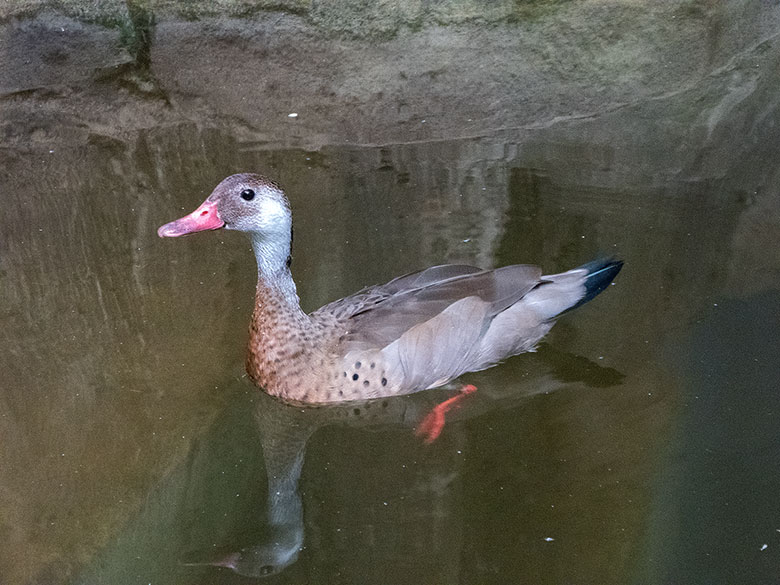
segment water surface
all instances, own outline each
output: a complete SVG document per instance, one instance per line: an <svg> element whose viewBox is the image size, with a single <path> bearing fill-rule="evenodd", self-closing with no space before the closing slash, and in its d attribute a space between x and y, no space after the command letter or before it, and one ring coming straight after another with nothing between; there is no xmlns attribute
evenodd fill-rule
<svg viewBox="0 0 780 585"><path fill-rule="evenodd" d="M244 583L262 577L277 583L769 583L777 579L780 519L776 495L780 486L776 435L780 259L778 52L772 41L735 52L689 86L584 116L537 120L509 127L440 124L432 138L419 128L409 140L349 141L299 129L270 139L261 125L248 129L229 104L198 117L178 109L186 94L127 96L127 80L84 81L92 99L131 123L132 131L104 127L70 105L84 98L48 79L51 95L18 87L5 94L2 190L0 421L1 574L5 583ZM214 232L168 242L156 237L156 227L195 208L222 177L237 171L263 172L283 184L292 202L295 221L294 276L307 311L361 288L431 264L467 262L487 267L526 261L559 272L601 255L616 255L627 263L615 284L593 302L563 317L537 352L463 379L480 388L454 415L437 442L425 446L413 429L430 406L454 393L452 389L332 409L286 407L255 389L242 372L244 346L256 274L248 242L238 233ZM242 46L222 30L212 48ZM407 106L422 120L430 105L416 100ZM239 84L226 90L237 100L251 98Z"/></svg>

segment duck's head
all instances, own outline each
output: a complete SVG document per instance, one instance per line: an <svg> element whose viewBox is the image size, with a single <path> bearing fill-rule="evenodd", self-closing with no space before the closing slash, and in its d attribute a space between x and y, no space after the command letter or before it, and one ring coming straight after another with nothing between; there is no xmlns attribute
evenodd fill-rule
<svg viewBox="0 0 780 585"><path fill-rule="evenodd" d="M272 181L258 174L244 173L229 176L219 183L208 198L193 212L181 218L161 226L158 230L159 237L176 237L202 231L224 228L247 232L255 239L271 242L289 243L292 221L290 207L282 189Z"/></svg>

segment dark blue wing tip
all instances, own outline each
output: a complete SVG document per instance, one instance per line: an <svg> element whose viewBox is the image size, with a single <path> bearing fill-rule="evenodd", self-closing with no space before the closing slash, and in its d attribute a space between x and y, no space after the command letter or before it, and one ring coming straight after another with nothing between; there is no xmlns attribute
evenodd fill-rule
<svg viewBox="0 0 780 585"><path fill-rule="evenodd" d="M623 261L612 258L594 260L579 267L588 271L585 284L586 292L583 298L578 302L576 306L582 305L592 299L608 287L620 271L623 265Z"/></svg>

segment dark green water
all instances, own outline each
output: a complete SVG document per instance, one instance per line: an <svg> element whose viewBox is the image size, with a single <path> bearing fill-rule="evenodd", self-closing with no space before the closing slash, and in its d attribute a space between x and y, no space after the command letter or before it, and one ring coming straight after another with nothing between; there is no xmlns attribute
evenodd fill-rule
<svg viewBox="0 0 780 585"><path fill-rule="evenodd" d="M100 137L69 141L67 132L28 145L8 140L2 151L2 248L0 252L0 437L0 574L4 583L219 584L252 582L263 572L270 583L594 583L774 583L780 578L780 447L777 440L780 301L780 110L776 96L778 51L769 49L740 59L698 87L589 118L412 143L324 146L316 150L242 141L240 127L195 119L147 126L126 139ZM463 379L480 388L452 417L438 441L427 446L413 435L417 421L452 389L330 410L287 407L261 394L243 375L243 352L255 280L252 251L241 234L214 232L169 242L156 238L156 227L196 207L222 177L237 171L259 171L281 182L292 202L296 228L293 271L306 309L406 272L442 262L496 266L519 262L539 264L548 272L564 270L606 253L626 261L615 287L559 321L539 351Z"/></svg>

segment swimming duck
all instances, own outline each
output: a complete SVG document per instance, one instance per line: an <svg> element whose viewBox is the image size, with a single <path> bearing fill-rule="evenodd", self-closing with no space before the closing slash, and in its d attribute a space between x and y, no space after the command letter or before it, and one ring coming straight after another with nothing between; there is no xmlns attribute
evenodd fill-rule
<svg viewBox="0 0 780 585"><path fill-rule="evenodd" d="M558 316L585 303L605 289L621 269L622 261L611 259L597 260L562 273L543 276L540 268L530 265L512 265L490 270L466 265L440 265L402 276L382 285L369 287L308 314L301 309L291 272L292 216L289 202L280 185L258 174L243 173L226 177L194 212L158 228L159 237L171 237L224 228L248 233L258 265L258 282L250 330L246 369L251 379L268 393L286 401L318 404L400 395L442 386L466 372L486 369L513 355L531 351L551 328Z"/></svg>

